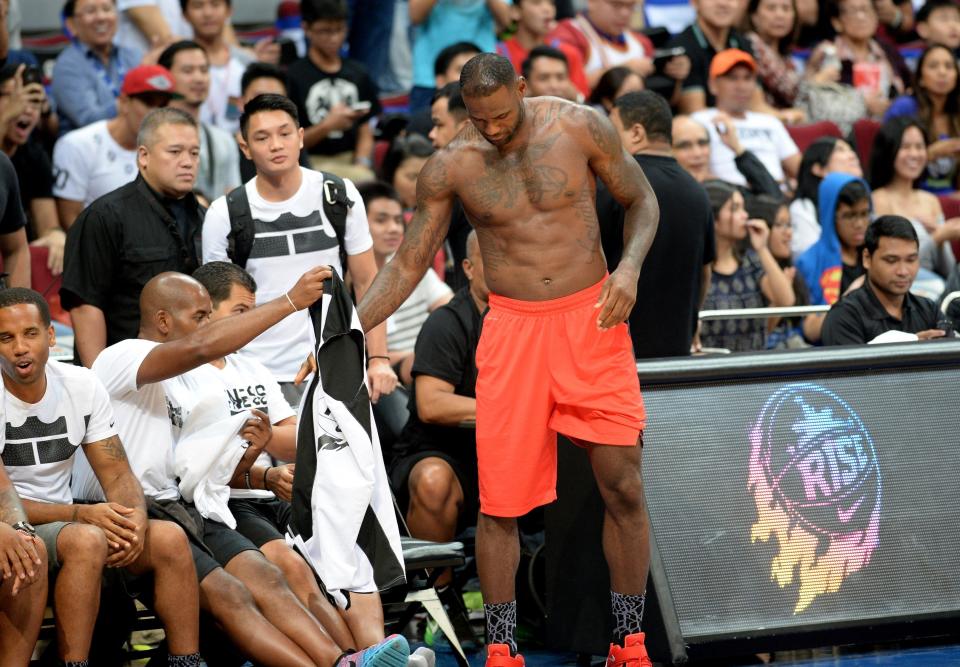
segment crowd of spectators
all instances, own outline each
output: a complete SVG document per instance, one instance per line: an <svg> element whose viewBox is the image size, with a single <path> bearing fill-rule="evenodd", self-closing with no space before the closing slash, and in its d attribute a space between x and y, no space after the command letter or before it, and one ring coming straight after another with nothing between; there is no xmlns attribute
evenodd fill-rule
<svg viewBox="0 0 960 667"><path fill-rule="evenodd" d="M81 444L100 481L113 473L96 452L102 440L141 433L122 420L131 403L150 413L160 430L187 417L202 385L241 385L218 375L171 389L167 382L194 369L256 375L261 447L242 461L234 483L260 490L271 504L288 500L290 450L276 444L290 433L303 389L294 381L311 345L307 313L252 315L254 303L302 306L320 264L346 276L358 300L399 246L417 205L417 184L422 167L471 123L458 84L461 67L479 52L500 52L524 78L526 96L556 96L604 112L644 171L660 201L661 225L640 278L639 297L630 321L637 358L867 343L895 329L918 340L948 336L958 306L938 317L937 301L960 286L956 251L960 246L960 5L950 0L871 0L691 0L694 22L674 34L644 22L643 3L632 0L301 0L301 31L252 37L233 24L231 0L65 0L60 17L67 41L43 63L20 40L18 0L0 1L0 252L9 288L31 287L31 252L42 252L46 274L63 279L54 313L73 327L76 365L92 367L109 390L94 410L117 412L118 428L99 419L71 427L70 454ZM443 248L406 304L367 337L372 399L408 390L409 422L396 437L390 474L415 536L449 540L476 509L477 480L468 422L475 418L473 355L487 295L478 243L461 205L455 204ZM196 564L205 607L248 656L261 655L264 646L237 629L238 616L290 603L296 614L265 613L257 622L297 659L316 661L390 640L364 630L379 603L358 595L353 614L336 613L313 588L262 585L275 579L306 580L302 560L280 546L261 516L242 542L223 540L220 526L189 540L212 541ZM17 366L18 327L46 332L49 308L22 290L0 299L0 353L8 394L33 370ZM141 494L106 493L106 499L135 513L132 532L157 518L153 500L177 501L152 481L174 484L162 461L151 478L133 452L129 465L143 486ZM608 264L615 268L622 246L623 209L600 184L595 205ZM831 309L800 316L698 320L699 310L830 305ZM29 469L10 475L33 523L54 521L36 503L72 503L67 486L56 497L32 492ZM89 659L89 627L67 627L60 638L69 664ZM71 529L42 535L48 559L84 532ZM231 333L203 334L198 322L242 317ZM171 655L196 653L196 638L169 634ZM267 558L226 566L249 543ZM119 559L139 572L155 567L118 547ZM64 392L91 377L57 369ZM7 449L4 466L24 466ZM157 603L166 595L157 574ZM0 552L11 539L0 531Z"/></svg>

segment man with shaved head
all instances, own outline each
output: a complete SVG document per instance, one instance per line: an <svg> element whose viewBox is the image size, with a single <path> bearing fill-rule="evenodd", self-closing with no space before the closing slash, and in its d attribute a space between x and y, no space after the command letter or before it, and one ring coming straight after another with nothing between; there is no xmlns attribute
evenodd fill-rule
<svg viewBox="0 0 960 667"><path fill-rule="evenodd" d="M141 482L151 515L178 521L188 535L200 584L201 608L210 613L243 655L260 665L349 665L342 651L288 587L280 570L268 562L250 541L220 522L202 518L193 506L182 501L173 469L173 438L170 422L179 419L180 408L165 390L164 382L237 350L286 317L308 307L322 296L323 282L332 275L326 266L307 271L288 292L241 315L208 323L212 306L209 294L199 282L183 274L164 272L147 282L140 297L139 337L121 341L101 351L92 368L107 389L116 412L118 432L127 444L131 467ZM263 449L270 430L256 416L246 422L240 436L250 443L230 483L243 485L244 475ZM78 464L72 487L77 498L97 499L100 491L88 471ZM368 658L364 665L393 665Z"/></svg>
<svg viewBox="0 0 960 667"><path fill-rule="evenodd" d="M82 212L68 232L61 295L64 307L70 311L75 331L76 353L82 364L89 367L102 349L121 340L137 337L140 316L138 302L141 290L150 279L164 271L192 272L199 264L199 233L202 222L202 210L192 193L198 170L200 142L197 123L193 117L179 109L161 108L149 113L142 122L137 139L139 175L134 181L98 199Z"/></svg>

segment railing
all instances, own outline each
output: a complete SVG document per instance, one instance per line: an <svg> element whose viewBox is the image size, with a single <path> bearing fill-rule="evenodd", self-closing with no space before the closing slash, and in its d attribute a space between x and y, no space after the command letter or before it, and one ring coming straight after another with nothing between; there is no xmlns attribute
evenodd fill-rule
<svg viewBox="0 0 960 667"><path fill-rule="evenodd" d="M826 313L831 307L826 305L811 306L773 307L714 310L700 311L699 316L701 321L733 319L764 319L774 317L795 317L815 314Z"/></svg>

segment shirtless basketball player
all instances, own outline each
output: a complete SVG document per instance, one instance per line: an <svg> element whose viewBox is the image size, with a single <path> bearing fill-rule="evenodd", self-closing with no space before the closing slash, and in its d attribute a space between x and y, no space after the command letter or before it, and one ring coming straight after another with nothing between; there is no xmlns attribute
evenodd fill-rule
<svg viewBox="0 0 960 667"><path fill-rule="evenodd" d="M478 520L477 558L487 622L488 667L518 667L524 664L514 640L516 609L514 582L520 554L516 518L556 498L556 435L559 431L587 449L606 509L602 544L611 575L611 598L616 630L607 665L623 667L649 666L640 626L649 559L648 529L641 483L641 446L645 417L626 319L634 304L640 267L654 237L659 217L657 201L638 163L625 152L612 125L593 109L554 98L524 99L525 84L505 58L489 53L476 56L461 70L461 90L471 121L449 145L432 156L418 176L416 211L396 256L381 270L358 308L363 327L368 331L397 309L418 283L444 239L455 198L459 198L478 235L490 297L477 354L477 444L481 512ZM623 260L608 277L595 210L595 176L600 178L626 210Z"/></svg>

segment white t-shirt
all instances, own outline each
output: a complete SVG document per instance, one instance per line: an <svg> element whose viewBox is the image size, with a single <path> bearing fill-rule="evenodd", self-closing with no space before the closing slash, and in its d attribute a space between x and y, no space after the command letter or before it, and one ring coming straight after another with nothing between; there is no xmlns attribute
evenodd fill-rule
<svg viewBox="0 0 960 667"><path fill-rule="evenodd" d="M131 468L141 484L145 495L162 500L175 500L180 496L173 470L173 438L169 414L177 409L168 405L163 383L147 384L137 389L137 373L144 359L160 343L139 339L127 339L108 347L99 354L91 369L103 384L112 403L121 440L124 444ZM103 500L102 491L86 460L78 457L72 485L74 497L91 500Z"/></svg>
<svg viewBox="0 0 960 667"><path fill-rule="evenodd" d="M21 497L40 502L64 504L72 503L70 480L78 447L117 435L113 410L107 392L91 370L50 360L46 364L47 388L41 400L34 404L25 403L9 392L5 392L5 420L6 441L0 449L5 468L17 492Z"/></svg>
<svg viewBox="0 0 960 667"><path fill-rule="evenodd" d="M222 370L211 364L205 364L163 384L171 404L179 405L180 411L177 421L173 423L173 432L178 438L180 427L188 418L193 408L206 396L212 393L222 393L232 415L251 409L257 409L269 415L271 424L276 424L296 414L284 397L278 384L267 369L257 360L238 354L232 354L225 357L226 364ZM274 498L273 492L262 490L230 489L230 498ZM255 464L268 466L273 465L269 455L263 451Z"/></svg>
<svg viewBox="0 0 960 667"><path fill-rule="evenodd" d="M112 137L107 129L108 120L102 120L72 131L60 138L55 145L53 155L54 184L53 193L55 197L69 200L82 201L85 207L98 198L134 180L138 174L136 150L128 150L120 146Z"/></svg>
<svg viewBox="0 0 960 667"><path fill-rule="evenodd" d="M323 173L300 167L304 179L296 194L286 201L274 202L265 201L256 190L257 176L245 184L255 228L255 240L246 268L258 284L257 303L265 303L286 293L306 271L320 265L331 265L342 277L336 234L323 212ZM313 331L308 311L305 309L284 319L246 346L242 353L251 355L263 363L279 382L288 382L293 380L301 364L313 348ZM230 226L225 197L220 197L209 207L203 224L202 247L203 262L227 261L227 242ZM372 243L363 202L354 184L345 179L347 197L354 202L346 219L345 242L348 255L357 255L370 250Z"/></svg>
<svg viewBox="0 0 960 667"><path fill-rule="evenodd" d="M116 0L117 10L120 14L116 36L114 42L119 46L123 46L134 49L142 55L153 48L126 13L128 9L147 6L157 6L175 38L188 39L193 38L193 29L184 17L179 0Z"/></svg>
<svg viewBox="0 0 960 667"><path fill-rule="evenodd" d="M452 295L452 290L438 276L432 269L426 272L424 276L407 299L387 320L387 347L389 351L410 351L414 349L417 337L430 312L429 306L444 296Z"/></svg>
<svg viewBox="0 0 960 667"><path fill-rule="evenodd" d="M763 164L776 181L783 182L785 178L782 166L782 161L799 153L799 149L780 120L772 115L747 111L743 119L733 119L733 124L743 148L753 153ZM735 166L735 153L723 143L713 123L713 119L719 111L715 107L693 113L691 117L706 127L711 140L711 170L716 177L733 184L747 186L747 181Z"/></svg>
<svg viewBox="0 0 960 667"><path fill-rule="evenodd" d="M225 65L211 65L209 70L210 76L210 86L208 98L201 107L201 121L214 125L233 134L239 130L239 109L237 103L242 95L241 89L242 77L246 68L246 64L233 53Z"/></svg>

